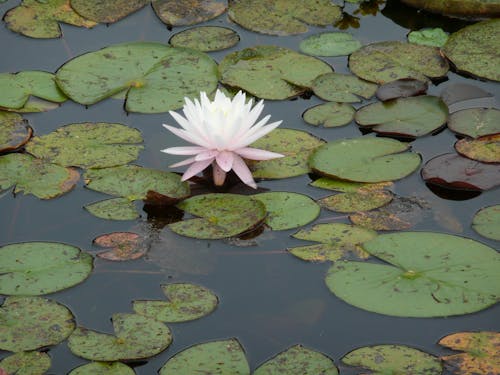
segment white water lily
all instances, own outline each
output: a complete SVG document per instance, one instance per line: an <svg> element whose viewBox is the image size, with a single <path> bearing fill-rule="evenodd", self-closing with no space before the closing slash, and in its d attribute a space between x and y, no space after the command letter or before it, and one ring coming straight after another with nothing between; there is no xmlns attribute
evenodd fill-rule
<svg viewBox="0 0 500 375"><path fill-rule="evenodd" d="M188 155L192 157L170 166L173 167L190 165L182 177L183 182L212 165L214 183L219 186L223 184L227 173L232 169L239 178L247 185L256 188L257 186L244 159L259 160L267 160L285 156L284 155L248 146L280 125L281 121L266 124L271 116L267 115L256 123L263 109L264 105L262 100L253 107L253 100L246 102L245 92L239 91L232 100L221 91L217 90L214 101L209 100L205 92L201 92L199 101L185 98L185 104L183 108L184 117L173 111L168 112L183 129L164 124L162 125L172 133L196 146L173 147L162 150L162 152L175 155Z"/></svg>

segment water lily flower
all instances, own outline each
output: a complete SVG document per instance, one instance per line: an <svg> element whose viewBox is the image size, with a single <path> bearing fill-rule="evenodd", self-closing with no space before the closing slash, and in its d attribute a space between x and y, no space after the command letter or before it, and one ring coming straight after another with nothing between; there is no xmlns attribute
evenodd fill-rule
<svg viewBox="0 0 500 375"><path fill-rule="evenodd" d="M210 101L205 92L201 92L200 98L193 101L186 97L183 109L184 117L173 111L169 112L182 129L165 124L163 126L177 136L197 146L171 147L160 151L175 155L189 155L189 158L169 166L174 167L190 165L182 177L183 182L212 165L213 179L215 185L219 186L223 184L227 173L232 169L245 185L256 188L257 186L244 159L259 160L267 160L285 156L284 155L248 146L280 125L281 121L266 124L272 116L268 115L256 122L264 107L263 99L253 107L253 100L246 101L245 93L239 91L232 100L221 91L217 90L214 101Z"/></svg>

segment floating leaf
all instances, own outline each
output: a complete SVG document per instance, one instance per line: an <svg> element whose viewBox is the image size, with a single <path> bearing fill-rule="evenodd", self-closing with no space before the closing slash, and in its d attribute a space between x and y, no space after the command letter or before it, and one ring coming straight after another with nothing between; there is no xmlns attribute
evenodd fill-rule
<svg viewBox="0 0 500 375"><path fill-rule="evenodd" d="M375 346L363 347L350 352L341 359L346 365L360 367L369 371L372 375L395 374L430 375L440 375L442 372L442 366L440 360L434 356L416 349L400 345L377 345Z"/></svg>
<svg viewBox="0 0 500 375"><path fill-rule="evenodd" d="M15 32L34 38L56 38L62 35L58 22L62 22L76 26L91 28L97 24L80 16L70 7L70 0L47 0L43 1L33 0L23 0L21 5L10 10L5 14L4 19L9 29Z"/></svg>
<svg viewBox="0 0 500 375"><path fill-rule="evenodd" d="M425 0L402 0L403 3L413 6L419 9L424 9L431 12L447 15L462 17L474 17L472 16L482 17L489 16L496 17L500 16L500 2L497 0L443 0L439 1Z"/></svg>
<svg viewBox="0 0 500 375"><path fill-rule="evenodd" d="M500 63L500 59L497 53L498 40L500 36L500 19L494 19L486 21L480 22L466 27L450 35L449 39L443 48L443 51L447 58L451 61L458 71L465 72L480 77L496 81L500 81L500 72L498 68ZM500 12L500 3L498 6Z"/></svg>
<svg viewBox="0 0 500 375"><path fill-rule="evenodd" d="M327 101L344 102L357 102L361 101L360 97L367 99L371 98L375 93L377 89L377 85L362 80L354 75L335 73L327 73L316 78L313 83L312 89L317 96Z"/></svg>
<svg viewBox="0 0 500 375"><path fill-rule="evenodd" d="M381 84L404 78L411 78L424 81L445 76L448 70L448 64L445 59L441 56L437 48L412 44L396 41L374 43L364 46L349 56L349 67L351 71L359 77L368 81L375 82Z"/></svg>
<svg viewBox="0 0 500 375"><path fill-rule="evenodd" d="M308 165L308 159L315 149L326 142L306 132L298 130L282 128L278 128L258 140L251 145L253 147L275 152L285 155L285 157L263 161L251 161L247 163L250 165L254 178L269 178L273 179L297 176L308 173L310 169Z"/></svg>
<svg viewBox="0 0 500 375"><path fill-rule="evenodd" d="M195 345L176 354L171 358L167 362L159 371L159 375L184 374L193 374L197 373L218 374L245 375L250 375L250 369L242 347L236 339L229 339L227 340L216 341Z"/></svg>
<svg viewBox="0 0 500 375"><path fill-rule="evenodd" d="M386 83L380 86L377 90L376 95L379 100L384 101L395 99L403 97L408 97L420 95L425 94L427 90L428 86L427 82L421 81L414 79L403 78Z"/></svg>
<svg viewBox="0 0 500 375"><path fill-rule="evenodd" d="M128 90L125 108L129 112L156 113L181 108L184 103L184 97L198 97L201 91L210 92L214 91L217 85L217 65L209 56L201 52L183 48L174 48L160 43L144 42L137 42L114 45L94 52L87 53L77 57L63 65L58 71L56 77L58 85L71 99L81 104L91 105L124 90Z"/></svg>
<svg viewBox="0 0 500 375"><path fill-rule="evenodd" d="M410 145L391 139L368 137L361 137L353 139L342 139L328 143L316 149L309 159L311 168L316 172L325 176L359 182L379 182L400 179L412 173L420 164L420 156L412 152L406 152Z"/></svg>
<svg viewBox="0 0 500 375"><path fill-rule="evenodd" d="M394 184L391 182L369 183L364 183L341 180L326 177L322 177L309 184L312 186L324 189L348 193L353 192L357 192L372 191L381 190L387 187L390 187Z"/></svg>
<svg viewBox="0 0 500 375"><path fill-rule="evenodd" d="M326 224L319 224L314 226L309 229L301 230L294 234L293 237L299 239L319 242L319 244L289 248L288 251L294 255L304 260L311 261L336 261L348 255L352 254L363 259L369 256L360 246L360 244L377 236L375 231L356 226L340 223L330 223Z"/></svg>
<svg viewBox="0 0 500 375"><path fill-rule="evenodd" d="M173 283L175 284L161 285L162 289L169 302L157 301L139 300L133 301L133 308L136 313L142 315L167 323L185 322L201 318L213 312L218 304L218 298L213 292L206 288L198 285L183 283Z"/></svg>
<svg viewBox="0 0 500 375"><path fill-rule="evenodd" d="M448 114L448 108L439 97L431 96L419 96L415 97L396 99L390 102L384 103L379 102L367 105L356 111L355 120L361 127L369 127L374 131L378 133L408 137L419 137L430 133L444 126L446 122Z"/></svg>
<svg viewBox="0 0 500 375"><path fill-rule="evenodd" d="M393 200L393 193L383 190L365 191L358 191L338 194L326 197L319 200L318 202L321 206L333 211L347 213L361 211L366 211L378 208L384 206Z"/></svg>
<svg viewBox="0 0 500 375"><path fill-rule="evenodd" d="M238 33L231 29L225 27L211 26L201 26L185 30L176 34L170 38L169 43L175 47L185 47L194 49L205 52L216 51L221 50L235 46L240 40Z"/></svg>
<svg viewBox="0 0 500 375"><path fill-rule="evenodd" d="M47 370L51 367L51 359L46 353L33 351L35 352L19 352L4 358L0 362L0 370L5 370L7 374L28 375L32 375L45 374Z"/></svg>
<svg viewBox="0 0 500 375"><path fill-rule="evenodd" d="M236 0L230 2L228 13L230 19L243 27L256 32L273 35L290 35L304 33L308 31L307 25L327 26L333 24L341 18L342 14L340 8L332 3L328 0L317 0L313 2L306 2L299 0Z"/></svg>
<svg viewBox="0 0 500 375"><path fill-rule="evenodd" d="M0 156L0 189L7 189L15 185L14 193L19 193L32 194L41 199L50 199L61 195L73 189L80 177L79 173L75 169L62 167L54 164L46 163L29 155L16 153Z"/></svg>
<svg viewBox="0 0 500 375"><path fill-rule="evenodd" d="M96 237L93 241L93 243L102 247L109 248L111 249L97 253L97 256L104 259L114 261L121 261L138 259L146 254L147 248L144 244L144 240L139 234L128 232L115 232Z"/></svg>
<svg viewBox="0 0 500 375"><path fill-rule="evenodd" d="M133 201L130 201L129 199L120 197L118 198L108 199L92 203L85 206L84 207L88 212L95 216L103 219L112 220L134 220L140 217L140 215L137 210Z"/></svg>
<svg viewBox="0 0 500 375"><path fill-rule="evenodd" d="M113 23L140 9L150 2L147 0L108 0L104 1L100 0L71 0L71 6L75 11L86 19L100 23Z"/></svg>
<svg viewBox="0 0 500 375"><path fill-rule="evenodd" d="M0 107L0 110L3 110L11 112L24 113L31 113L46 112L58 108L61 104L48 101L34 97L30 97L23 107L15 109L13 108L8 108Z"/></svg>
<svg viewBox="0 0 500 375"><path fill-rule="evenodd" d="M462 83L453 83L448 85L442 90L441 95L442 99L448 106L450 114L458 111L470 109L491 108L496 106L494 95L474 85Z"/></svg>
<svg viewBox="0 0 500 375"><path fill-rule="evenodd" d="M351 34L342 32L327 32L323 33L315 34L309 36L300 42L299 47L300 51L309 55L322 56L343 56L348 55L360 48L361 44L358 40L354 39Z"/></svg>
<svg viewBox="0 0 500 375"><path fill-rule="evenodd" d="M480 209L474 216L472 222L472 228L478 233L484 237L500 241L500 205L495 205Z"/></svg>
<svg viewBox="0 0 500 375"><path fill-rule="evenodd" d="M458 375L466 375L470 374L483 375L495 374L500 373L500 361L498 357L500 342L500 333L494 332L480 331L482 332L462 332L453 334L446 336L439 341L439 344L454 350L465 352L465 353L451 355L441 357L447 370L451 373Z"/></svg>
<svg viewBox="0 0 500 375"><path fill-rule="evenodd" d="M112 322L116 336L97 332L78 326L68 339L68 346L72 353L83 358L96 361L104 361L135 360L148 358L161 352L169 346L172 340L172 336L168 327L164 324L153 319L135 314L116 313L112 317Z"/></svg>
<svg viewBox="0 0 500 375"><path fill-rule="evenodd" d="M500 133L500 110L493 108L472 108L458 111L450 115L448 121L448 128L454 132L462 135L466 135L475 138L487 135Z"/></svg>
<svg viewBox="0 0 500 375"><path fill-rule="evenodd" d="M302 94L312 85L315 78L322 74L333 72L332 68L324 62L311 56L307 56L286 48L274 46L257 46L227 54L220 63L219 68L222 83L229 86L242 89L259 98L277 100L284 100Z"/></svg>
<svg viewBox="0 0 500 375"><path fill-rule="evenodd" d="M313 374L330 375L338 375L338 371L331 359L325 355L307 348L301 345L295 345L267 361L256 369L253 374L256 375L282 374L295 375Z"/></svg>
<svg viewBox="0 0 500 375"><path fill-rule="evenodd" d="M186 1L170 0L153 0L152 5L158 17L166 24L170 26L180 26L191 25L207 21L217 17L226 11L226 7L225 2L214 0L190 0Z"/></svg>
<svg viewBox="0 0 500 375"><path fill-rule="evenodd" d="M0 110L0 153L13 151L23 146L31 138L33 130L29 125L27 120L24 120L20 115L12 113L6 112Z"/></svg>
<svg viewBox="0 0 500 375"><path fill-rule="evenodd" d="M457 152L462 155L467 157L467 158L487 163L500 163L500 133L483 136L474 139L462 139L456 142L454 146Z"/></svg>
<svg viewBox="0 0 500 375"><path fill-rule="evenodd" d="M105 168L125 164L136 159L143 146L136 144L142 142L142 137L140 131L122 124L110 123L80 123L78 124L71 124L60 127L51 133L33 138L26 146L26 150L38 158L64 166L77 166L83 168Z"/></svg>
<svg viewBox="0 0 500 375"><path fill-rule="evenodd" d="M424 29L416 31L411 31L408 35L408 41L415 44L428 46L435 47L443 47L448 39L448 34L440 28L431 28L429 29Z"/></svg>
<svg viewBox="0 0 500 375"><path fill-rule="evenodd" d="M68 375L134 375L136 374L133 369L126 365L122 363L118 362L93 362L76 368L71 371Z"/></svg>
<svg viewBox="0 0 500 375"><path fill-rule="evenodd" d="M2 322L0 325L0 349L14 352L27 351L58 344L67 338L75 328L74 317L68 308L54 301L39 297L13 297L6 298L0 310L0 318Z"/></svg>
<svg viewBox="0 0 500 375"><path fill-rule="evenodd" d="M427 232L406 232L379 235L372 240L363 243L363 248L372 255L377 257L388 264L347 261L335 263L330 269L326 277L326 284L335 295L348 303L365 310L393 316L418 317L433 317L459 315L475 312L486 308L498 302L500 291L500 256L494 249L470 239L446 234Z"/></svg>
<svg viewBox="0 0 500 375"><path fill-rule="evenodd" d="M290 192L268 192L254 195L251 197L258 200L264 204L268 214L266 218L266 224L273 230L285 230L299 227L307 224L317 218L320 212L320 208L316 202L306 195Z"/></svg>
<svg viewBox="0 0 500 375"><path fill-rule="evenodd" d="M325 103L309 108L302 114L304 121L311 125L317 126L321 125L326 128L342 126L349 124L354 118L355 111L352 105L345 103Z"/></svg>

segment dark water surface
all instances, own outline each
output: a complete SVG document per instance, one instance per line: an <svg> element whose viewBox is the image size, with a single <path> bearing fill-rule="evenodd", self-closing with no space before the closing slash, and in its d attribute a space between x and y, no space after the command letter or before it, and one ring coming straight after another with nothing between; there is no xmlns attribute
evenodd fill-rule
<svg viewBox="0 0 500 375"><path fill-rule="evenodd" d="M170 325L175 340L166 351L135 368L137 374L153 374L174 354L196 343L232 337L237 337L245 349L252 369L292 345L299 343L328 355L339 365L341 357L355 348L375 344L405 344L438 355L445 353L436 343L443 336L460 331L477 330L500 330L498 306L473 314L458 317L434 319L397 318L367 312L347 304L330 293L323 280L329 265L304 262L286 253L285 248L306 244L289 236L297 230L277 232L266 231L254 240L255 246L238 247L227 241L203 241L181 237L161 227L161 220L149 218L145 211L140 220L122 222L101 220L90 215L82 207L86 204L106 198L103 194L84 189L81 181L75 190L55 200L43 201L31 196L13 196L9 191L0 198L0 245L26 241L51 241L64 242L95 253L92 240L99 235L115 231L138 231L151 234L156 229L159 239L152 245L148 258L117 264L96 258L94 272L84 283L65 291L47 296L68 306L76 316L77 323L91 329L112 333L110 317L115 312L132 312L131 301L138 299L163 299L159 284L171 282L195 282L212 289L220 298L220 305L214 313L197 321ZM26 70L44 70L53 72L70 58L120 42L149 41L167 42L171 36L185 28L167 29L149 6L109 27L101 25L89 30L63 25L63 39L35 40L11 33L2 22L0 29L0 72L14 72ZM160 149L177 144L178 140L162 128L162 122L176 124L168 114L141 115L124 113L121 100L107 100L87 108L70 101L47 113L25 115L38 135L46 134L65 124L83 122L117 122L141 129L146 146L136 164L164 170L178 158L161 153ZM498 189L486 192L474 198L460 201L440 198L426 187L417 172L396 183L394 192L403 196L416 196L427 201L430 207L425 217L414 229L464 235L496 248L497 242L480 237L469 227L473 214L482 207L499 203ZM306 130L326 140L362 135L355 124L333 129L313 128L304 123L301 117L302 111L322 101L313 97L291 101L267 102L264 111L271 114L273 120L283 119L283 127ZM222 16L204 24L229 26L241 35L241 42L233 49L209 54L218 62L229 52L254 45L269 44L284 46L297 50L299 42L308 35L321 31L335 31L332 27L323 29L311 27L309 34L286 37L273 37L245 31ZM364 44L387 40L405 40L408 30L380 14L361 18L361 28L348 30ZM453 151L454 135L446 129L437 135L424 137L412 142L413 149L421 154L424 162L439 154ZM325 196L330 192L308 186L309 176L302 176L283 180L259 182L259 187L272 190L301 192L315 199ZM49 349L53 365L49 374L63 374L88 361L72 356L65 343ZM498 96L498 84L467 79L449 71L449 80L430 88L429 93L437 95L450 84L458 82L474 84ZM406 11L398 14L398 22L423 28L426 14ZM349 222L344 216L323 210L317 222ZM323 58L339 72L347 72L347 57ZM460 23L441 24L439 18L430 18L449 31L462 27ZM1 15L19 2L8 1L0 6ZM342 374L356 373L341 366ZM9 354L1 351L0 358ZM392 1L391 9L398 9ZM349 4L347 10L356 9Z"/></svg>

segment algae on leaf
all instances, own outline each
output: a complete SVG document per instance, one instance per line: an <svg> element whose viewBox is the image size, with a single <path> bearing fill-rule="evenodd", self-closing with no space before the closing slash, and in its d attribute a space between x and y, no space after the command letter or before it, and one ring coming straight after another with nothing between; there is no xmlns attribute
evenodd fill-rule
<svg viewBox="0 0 500 375"><path fill-rule="evenodd" d="M71 6L75 11L86 19L100 23L114 23L134 12L140 9L150 2L149 0L108 0L104 1L100 0L71 0Z"/></svg>

